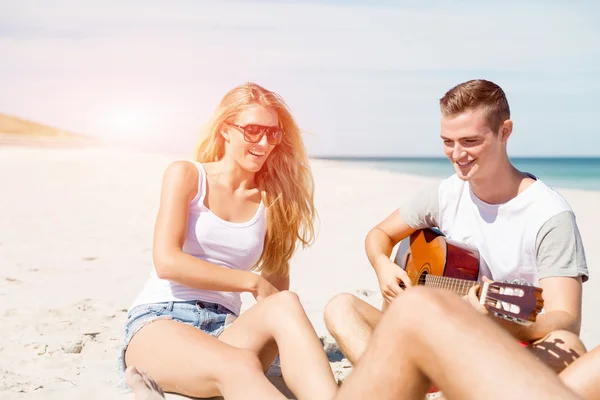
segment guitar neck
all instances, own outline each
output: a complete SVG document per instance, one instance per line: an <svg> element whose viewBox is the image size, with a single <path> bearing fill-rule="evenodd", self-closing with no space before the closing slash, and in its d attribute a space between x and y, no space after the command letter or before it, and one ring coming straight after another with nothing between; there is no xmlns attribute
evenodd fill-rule
<svg viewBox="0 0 600 400"><path fill-rule="evenodd" d="M429 274L425 276L425 281L419 284L431 287L447 289L451 290L456 293L462 296L466 295L471 288L472 287L478 285L480 282L462 279L454 278L432 275Z"/></svg>

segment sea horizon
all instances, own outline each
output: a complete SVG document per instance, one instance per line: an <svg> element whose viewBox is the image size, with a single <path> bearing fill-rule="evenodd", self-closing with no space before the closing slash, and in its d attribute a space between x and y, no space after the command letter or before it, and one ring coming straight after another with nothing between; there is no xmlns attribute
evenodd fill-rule
<svg viewBox="0 0 600 400"><path fill-rule="evenodd" d="M584 190L600 191L600 156L545 156L511 156L511 161L519 170L533 174L551 187ZM454 174L454 168L446 157L434 156L407 156L403 157L395 156L311 156L312 159L316 159L338 161L377 169L435 178L445 178Z"/></svg>

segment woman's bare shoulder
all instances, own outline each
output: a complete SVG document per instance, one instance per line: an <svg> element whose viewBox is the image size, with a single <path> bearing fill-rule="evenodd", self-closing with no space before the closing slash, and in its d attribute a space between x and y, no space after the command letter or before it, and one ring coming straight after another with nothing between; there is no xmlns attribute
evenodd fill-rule
<svg viewBox="0 0 600 400"><path fill-rule="evenodd" d="M185 188L192 190L197 189L198 183L199 173L197 165L193 162L186 160L176 160L167 166L163 178L163 187L176 188L180 189Z"/></svg>

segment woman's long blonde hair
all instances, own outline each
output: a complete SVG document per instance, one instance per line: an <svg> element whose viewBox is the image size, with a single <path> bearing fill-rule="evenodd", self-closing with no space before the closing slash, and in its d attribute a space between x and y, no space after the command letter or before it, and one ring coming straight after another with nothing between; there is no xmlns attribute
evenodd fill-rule
<svg viewBox="0 0 600 400"><path fill-rule="evenodd" d="M231 90L223 98L209 123L204 130L196 155L196 160L200 162L214 162L223 158L225 151L224 139L220 132L224 123L233 121L239 112L250 105L258 105L275 110L278 114L279 126L285 131L282 140L274 149L255 178L259 188L263 194L263 200L267 208L267 231L262 254L253 269L260 270L269 275L289 276L289 263L299 241L303 248L311 244L315 239L314 224L316 213L314 206L314 183L300 129L283 99L276 93L270 91L254 83L247 83Z"/></svg>

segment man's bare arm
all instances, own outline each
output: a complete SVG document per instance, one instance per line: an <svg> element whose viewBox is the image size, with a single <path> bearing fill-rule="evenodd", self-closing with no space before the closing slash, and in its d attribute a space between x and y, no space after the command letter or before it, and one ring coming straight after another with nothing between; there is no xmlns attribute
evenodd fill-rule
<svg viewBox="0 0 600 400"><path fill-rule="evenodd" d="M439 213L439 184L427 186L369 231L365 241L365 250L370 263L376 272L384 301L383 307L403 291L398 283L403 282L405 286L410 287L411 283L405 271L395 264L390 258L394 246L398 243L412 234L416 229L436 226Z"/></svg>
<svg viewBox="0 0 600 400"><path fill-rule="evenodd" d="M376 272L381 264L385 264L389 261L394 246L403 239L411 235L415 230L408 225L404 220L399 209L391 214L385 219L368 232L365 242L365 248L368 259Z"/></svg>
<svg viewBox="0 0 600 400"><path fill-rule="evenodd" d="M543 290L544 306L544 313L538 315L536 322L528 326L521 325L495 318L506 330L519 340L526 342L531 342L544 337L552 331L561 330L567 330L579 336L581 324L582 285L581 277L551 277L540 280L540 286Z"/></svg>

